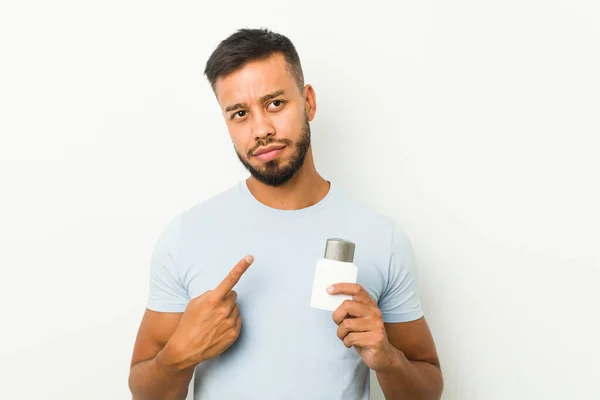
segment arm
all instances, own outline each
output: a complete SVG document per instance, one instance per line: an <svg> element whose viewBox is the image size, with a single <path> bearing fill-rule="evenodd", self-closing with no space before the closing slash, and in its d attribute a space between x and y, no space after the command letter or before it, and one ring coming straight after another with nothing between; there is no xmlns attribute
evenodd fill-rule
<svg viewBox="0 0 600 400"><path fill-rule="evenodd" d="M436 400L440 399L443 389L443 377L434 342L427 323L423 317L415 321L403 323L388 323L384 325L389 344L390 354L390 366L375 372L386 399L411 399Z"/></svg>
<svg viewBox="0 0 600 400"><path fill-rule="evenodd" d="M181 219L179 215L171 221L159 236L156 243L152 254L149 284L149 296L147 306L138 330L131 361L129 379L129 387L134 400L167 400L184 399L187 395L190 380L194 369L188 368L176 371L169 367L163 362L166 344L173 341L172 338L180 323L189 300L187 292L184 285L179 278L179 272L177 266L177 258L181 242Z"/></svg>
<svg viewBox="0 0 600 400"><path fill-rule="evenodd" d="M387 400L398 399L437 400L441 398L443 387L443 378L433 338L424 316L419 297L418 268L415 253L407 234L398 224L394 224L392 235L388 268L388 282L378 302L382 317L380 317L376 330L383 331L382 335L385 352L389 361L388 365L376 370L376 375Z"/></svg>
<svg viewBox="0 0 600 400"><path fill-rule="evenodd" d="M181 400L185 399L195 366L224 352L238 337L242 322L237 303L237 293L232 289L254 260L251 256L241 260L215 289L206 292L190 301L183 312L157 312L147 309L140 326L134 349L129 380L129 386L134 400Z"/></svg>
<svg viewBox="0 0 600 400"><path fill-rule="evenodd" d="M352 295L353 299L344 301L331 317L338 326L337 335L347 348L353 347L371 370L375 371L386 400L404 399L419 400L440 400L443 387L441 370L431 334L423 317L412 322L392 323L385 323L382 311L361 285L350 283L341 283L332 286L328 293Z"/></svg>
<svg viewBox="0 0 600 400"><path fill-rule="evenodd" d="M133 396L133 400L182 400L186 398L189 385L194 371L193 367L181 370L176 370L161 362L161 352L177 327L182 313L162 313L146 310L140 326L133 351L129 381L129 387Z"/></svg>

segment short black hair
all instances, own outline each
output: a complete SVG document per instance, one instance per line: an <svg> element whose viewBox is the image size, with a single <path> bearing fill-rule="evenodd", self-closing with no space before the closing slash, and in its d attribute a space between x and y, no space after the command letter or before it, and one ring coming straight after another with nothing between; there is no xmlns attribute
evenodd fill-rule
<svg viewBox="0 0 600 400"><path fill-rule="evenodd" d="M214 92L215 84L218 78L228 75L252 61L263 60L276 53L282 54L287 62L289 71L294 78L301 91L304 85L304 78L299 56L291 40L285 36L271 31L265 28L257 29L244 28L238 30L220 43L208 59L204 72Z"/></svg>

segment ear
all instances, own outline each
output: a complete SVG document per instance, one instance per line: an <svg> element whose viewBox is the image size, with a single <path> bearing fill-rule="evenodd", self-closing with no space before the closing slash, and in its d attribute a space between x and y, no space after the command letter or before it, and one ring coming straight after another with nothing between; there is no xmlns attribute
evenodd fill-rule
<svg viewBox="0 0 600 400"><path fill-rule="evenodd" d="M303 90L303 95L305 103L305 107L308 117L309 121L312 121L314 119L316 112L316 95L314 89L311 85L307 84Z"/></svg>

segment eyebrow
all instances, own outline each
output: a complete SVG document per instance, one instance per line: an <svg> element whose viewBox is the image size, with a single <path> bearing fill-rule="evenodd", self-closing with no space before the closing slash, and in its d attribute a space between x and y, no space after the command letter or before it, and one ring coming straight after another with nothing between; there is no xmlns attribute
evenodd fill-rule
<svg viewBox="0 0 600 400"><path fill-rule="evenodd" d="M280 96L284 94L286 92L283 90L277 90L277 91L267 94L263 96L259 99L259 102L262 103ZM225 108L225 112L228 112L236 110L242 108L247 108L247 105L244 103L239 103L232 105L228 106Z"/></svg>

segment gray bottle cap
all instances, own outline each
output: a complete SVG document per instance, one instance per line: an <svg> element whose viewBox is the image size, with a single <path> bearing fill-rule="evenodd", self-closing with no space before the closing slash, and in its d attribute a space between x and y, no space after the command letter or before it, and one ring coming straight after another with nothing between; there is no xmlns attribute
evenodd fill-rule
<svg viewBox="0 0 600 400"><path fill-rule="evenodd" d="M344 262L353 262L355 249L355 244L349 241L335 238L331 238L327 240L324 257L327 259Z"/></svg>

